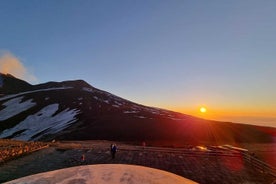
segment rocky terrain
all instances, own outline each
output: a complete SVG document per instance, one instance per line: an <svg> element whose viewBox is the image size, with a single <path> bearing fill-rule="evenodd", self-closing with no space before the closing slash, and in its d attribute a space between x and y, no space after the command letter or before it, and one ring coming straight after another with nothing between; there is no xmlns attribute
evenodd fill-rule
<svg viewBox="0 0 276 184"><path fill-rule="evenodd" d="M47 147L50 146L46 143L40 142L32 142L18 141L10 140L0 139L0 164L4 163L8 161L31 153Z"/></svg>

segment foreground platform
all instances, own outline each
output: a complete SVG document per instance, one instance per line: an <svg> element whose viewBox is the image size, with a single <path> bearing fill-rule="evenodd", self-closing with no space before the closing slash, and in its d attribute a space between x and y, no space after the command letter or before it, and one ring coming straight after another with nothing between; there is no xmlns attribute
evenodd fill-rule
<svg viewBox="0 0 276 184"><path fill-rule="evenodd" d="M163 170L172 173L202 184L226 184L239 183L270 184L275 182L276 178L268 173L264 169L254 167L250 160L246 159L243 155L238 152L234 152L228 149L219 151L218 148L211 151L195 147L179 148L146 147L117 143L118 151L114 160L110 154L110 142L102 141L73 141L59 143L28 155L23 156L0 165L0 183L7 182L19 178L40 173L73 167L83 165L116 164L138 165Z"/></svg>
<svg viewBox="0 0 276 184"><path fill-rule="evenodd" d="M129 165L119 164L102 164L98 165L91 165L74 167L32 175L5 183L8 184L18 184L22 183L26 184L47 183L52 183L69 184L76 183L80 184L82 183L113 184L153 184L151 183L158 184L195 184L197 183L187 179L172 173L166 172L161 170L140 166Z"/></svg>

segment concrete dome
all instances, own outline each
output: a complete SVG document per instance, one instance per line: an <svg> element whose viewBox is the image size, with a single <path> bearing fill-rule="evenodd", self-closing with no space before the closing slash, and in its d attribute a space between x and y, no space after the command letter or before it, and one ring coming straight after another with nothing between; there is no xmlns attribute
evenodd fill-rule
<svg viewBox="0 0 276 184"><path fill-rule="evenodd" d="M92 165L80 166L63 169L42 173L29 176L10 181L6 184L18 184L22 183L27 184L48 184L53 183L68 184L72 184L76 183L81 184L141 184L193 184L197 183L187 179L175 174L161 170L151 168L147 167L134 165L114 164L101 164L97 165Z"/></svg>

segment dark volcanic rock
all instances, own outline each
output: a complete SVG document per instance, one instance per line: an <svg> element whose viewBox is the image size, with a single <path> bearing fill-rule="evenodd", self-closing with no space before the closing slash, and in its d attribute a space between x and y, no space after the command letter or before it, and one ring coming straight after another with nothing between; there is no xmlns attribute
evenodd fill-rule
<svg viewBox="0 0 276 184"><path fill-rule="evenodd" d="M30 88L31 90L32 85L22 80L18 79L13 76L9 74L1 74L0 72L0 94L4 95L5 94L11 94L20 92L29 90Z"/></svg>

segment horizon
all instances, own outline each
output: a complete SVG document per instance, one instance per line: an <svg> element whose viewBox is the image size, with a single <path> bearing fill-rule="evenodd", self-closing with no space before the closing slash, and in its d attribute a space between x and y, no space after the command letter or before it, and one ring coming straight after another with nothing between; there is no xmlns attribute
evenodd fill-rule
<svg viewBox="0 0 276 184"><path fill-rule="evenodd" d="M5 23L0 35L0 72L9 73L32 84L44 83L51 81L60 81L81 79L95 87L139 104L166 109L207 119L265 126L276 127L276 105L275 100L276 86L272 84L276 83L276 54L274 50L276 42L276 38L274 34L276 30L276 13L274 9L276 2L271 0L265 2L255 1L240 1L236 0L229 2L214 1L206 2L180 1L174 0L169 2L161 0L157 1L84 1L80 2L70 1L53 1L39 2L31 0L27 2L17 1L10 2L5 0L0 2L2 9L0 13L0 20ZM206 112L199 111L201 107L206 107Z"/></svg>

